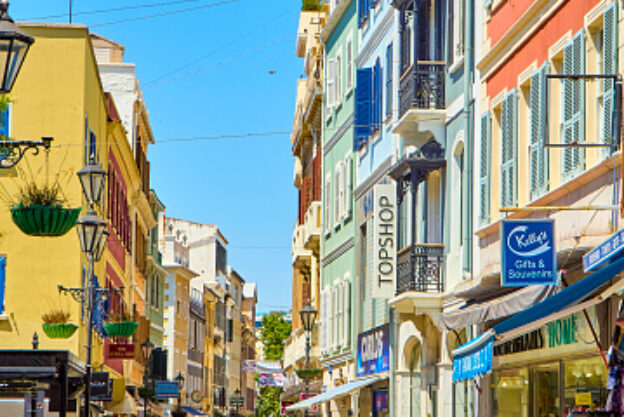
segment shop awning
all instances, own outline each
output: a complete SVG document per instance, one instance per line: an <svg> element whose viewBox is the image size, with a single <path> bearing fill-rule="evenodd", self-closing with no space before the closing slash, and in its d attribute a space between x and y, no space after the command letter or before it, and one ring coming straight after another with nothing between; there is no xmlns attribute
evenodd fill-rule
<svg viewBox="0 0 624 417"><path fill-rule="evenodd" d="M622 282L615 283L605 290L596 295L597 291L617 274L624 270L624 257L562 290L556 294L509 318L494 326L487 332L454 350L453 355L453 381L458 382L491 371L492 361L492 349L495 340L499 342L533 330L547 323L604 301L623 286Z"/></svg>
<svg viewBox="0 0 624 417"><path fill-rule="evenodd" d="M368 378L352 381L321 394L315 396L299 402L286 408L287 411L293 411L307 409L317 404L329 401L335 398L346 395L353 391L364 387L380 380L380 375Z"/></svg>
<svg viewBox="0 0 624 417"><path fill-rule="evenodd" d="M114 403L107 403L106 410L115 414L126 416L137 416L137 405L135 399L127 392L124 393L124 399L118 402Z"/></svg>
<svg viewBox="0 0 624 417"><path fill-rule="evenodd" d="M461 329L476 324L491 320L503 318L524 310L549 297L555 293L555 286L532 285L489 300L465 306L449 312L440 315L440 321L449 330Z"/></svg>
<svg viewBox="0 0 624 417"><path fill-rule="evenodd" d="M182 406L181 409L192 415L197 416L201 416L206 415L206 414L191 407L186 406Z"/></svg>

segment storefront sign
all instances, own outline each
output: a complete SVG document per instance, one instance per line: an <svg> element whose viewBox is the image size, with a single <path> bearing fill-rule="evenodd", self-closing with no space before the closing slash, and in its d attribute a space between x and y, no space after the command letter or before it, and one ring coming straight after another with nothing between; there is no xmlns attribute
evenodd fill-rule
<svg viewBox="0 0 624 417"><path fill-rule="evenodd" d="M550 323L547 326L549 345L550 348L558 346L571 344L577 342L576 336L577 326L577 318L574 314L564 319L560 319Z"/></svg>
<svg viewBox="0 0 624 417"><path fill-rule="evenodd" d="M533 350L542 349L545 345L544 338L541 329L536 330L503 343L494 347L494 356L498 356L523 352Z"/></svg>
<svg viewBox="0 0 624 417"><path fill-rule="evenodd" d="M388 410L388 392L386 391L374 391L374 408L376 413L385 412L389 411Z"/></svg>
<svg viewBox="0 0 624 417"><path fill-rule="evenodd" d="M553 285L557 283L556 255L554 241L554 219L530 220L503 220L501 225L502 279L503 286Z"/></svg>
<svg viewBox="0 0 624 417"><path fill-rule="evenodd" d="M592 401L591 392L585 392L581 393L575 393L575 405L578 406L590 406L592 405Z"/></svg>
<svg viewBox="0 0 624 417"><path fill-rule="evenodd" d="M374 277L373 298L386 298L394 297L395 291L395 282L396 272L395 268L396 258L396 190L394 186L389 184L377 184L374 189L375 206L373 224L373 271Z"/></svg>
<svg viewBox="0 0 624 417"><path fill-rule="evenodd" d="M109 378L109 372L93 372L91 378L91 387L90 391L92 399L96 401L112 401L112 382Z"/></svg>
<svg viewBox="0 0 624 417"><path fill-rule="evenodd" d="M456 355L453 360L453 373L452 377L454 382L456 382L470 379L478 375L486 374L492 370L493 341L493 336L481 346L465 355Z"/></svg>
<svg viewBox="0 0 624 417"><path fill-rule="evenodd" d="M602 243L583 256L583 267L585 272L587 272L598 269L598 267L603 266L612 259L622 254L622 250L624 249L624 230L621 230L610 237Z"/></svg>
<svg viewBox="0 0 624 417"><path fill-rule="evenodd" d="M134 359L134 344L110 344L109 346L108 359Z"/></svg>
<svg viewBox="0 0 624 417"><path fill-rule="evenodd" d="M362 333L358 334L357 371L357 376L359 377L383 372L389 370L389 353L390 349L389 336L389 325L386 324Z"/></svg>
<svg viewBox="0 0 624 417"><path fill-rule="evenodd" d="M155 390L155 394L156 400L165 400L171 398L178 398L178 383L175 381L156 381Z"/></svg>

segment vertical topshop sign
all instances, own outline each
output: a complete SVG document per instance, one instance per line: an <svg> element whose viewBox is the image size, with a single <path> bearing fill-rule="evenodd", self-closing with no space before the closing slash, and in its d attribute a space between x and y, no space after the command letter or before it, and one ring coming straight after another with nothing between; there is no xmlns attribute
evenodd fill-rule
<svg viewBox="0 0 624 417"><path fill-rule="evenodd" d="M391 184L377 184L374 188L374 198L375 204L374 208L373 229L373 273L374 277L373 298L392 298L395 294L395 282L396 272L395 267L397 242L396 241L396 187Z"/></svg>

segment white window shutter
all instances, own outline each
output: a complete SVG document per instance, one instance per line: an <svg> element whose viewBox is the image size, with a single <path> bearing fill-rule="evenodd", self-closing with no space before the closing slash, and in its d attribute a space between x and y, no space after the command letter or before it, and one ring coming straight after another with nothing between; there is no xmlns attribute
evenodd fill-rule
<svg viewBox="0 0 624 417"><path fill-rule="evenodd" d="M340 173L340 163L335 167L334 174L334 215L333 223L336 224L340 221L340 204L341 206L340 199L341 182Z"/></svg>
<svg viewBox="0 0 624 417"><path fill-rule="evenodd" d="M352 159L350 155L348 155L345 161L346 177L345 203L345 207L346 217L350 216L352 212L352 199L353 177L353 163Z"/></svg>
<svg viewBox="0 0 624 417"><path fill-rule="evenodd" d="M617 65L617 20L617 2L613 2L608 5L603 13L603 74L612 74L616 71ZM604 142L612 143L614 133L613 128L614 92L614 85L612 79L603 79L603 93L602 130L601 135ZM604 157L608 156L611 152L611 148L603 148L602 155Z"/></svg>
<svg viewBox="0 0 624 417"><path fill-rule="evenodd" d="M348 275L346 279L343 283L343 302L342 300L344 314L343 312L343 334L342 343L343 347L349 346L350 342L351 305L350 288L350 284Z"/></svg>
<svg viewBox="0 0 624 417"><path fill-rule="evenodd" d="M331 203L332 199L331 186L331 175L329 172L326 176L324 195L324 217L325 231L327 232L331 230L332 223L331 214Z"/></svg>
<svg viewBox="0 0 624 417"><path fill-rule="evenodd" d="M328 294L327 290L323 290L321 294L321 351L325 353L328 349L328 306Z"/></svg>
<svg viewBox="0 0 624 417"><path fill-rule="evenodd" d="M327 108L332 108L335 103L335 59L329 59L327 65Z"/></svg>

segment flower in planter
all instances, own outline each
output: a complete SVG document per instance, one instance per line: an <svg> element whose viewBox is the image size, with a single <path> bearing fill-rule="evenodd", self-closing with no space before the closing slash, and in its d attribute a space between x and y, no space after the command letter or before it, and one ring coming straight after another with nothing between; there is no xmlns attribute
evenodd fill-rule
<svg viewBox="0 0 624 417"><path fill-rule="evenodd" d="M60 309L53 309L41 316L43 322L42 327L47 336L51 338L68 338L72 336L79 326L68 322L71 320L71 313L68 311Z"/></svg>
<svg viewBox="0 0 624 417"><path fill-rule="evenodd" d="M115 312L108 317L108 322L103 325L105 331L109 336L114 337L129 337L133 335L137 329L138 325L138 321L133 321L131 315L123 310L118 312Z"/></svg>

